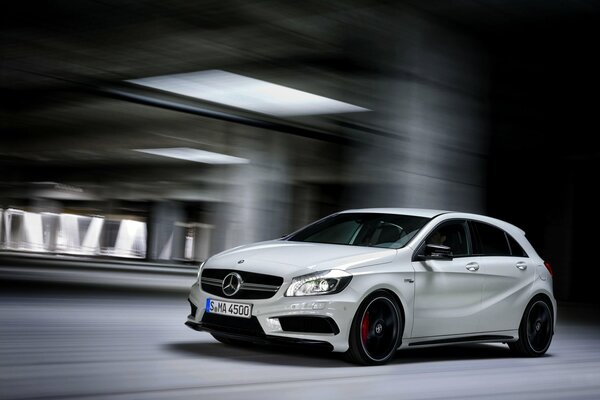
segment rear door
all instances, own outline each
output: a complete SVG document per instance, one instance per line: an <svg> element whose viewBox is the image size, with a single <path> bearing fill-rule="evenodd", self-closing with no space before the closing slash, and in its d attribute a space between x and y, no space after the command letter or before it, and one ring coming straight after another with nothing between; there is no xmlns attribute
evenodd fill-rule
<svg viewBox="0 0 600 400"><path fill-rule="evenodd" d="M501 229L493 225L477 221L470 221L470 226L473 233L474 254L478 256L476 260L480 267L479 271L483 279L481 327L481 332L511 330L518 329L523 305L527 302L534 279L535 273L535 266L522 248L513 237Z"/></svg>

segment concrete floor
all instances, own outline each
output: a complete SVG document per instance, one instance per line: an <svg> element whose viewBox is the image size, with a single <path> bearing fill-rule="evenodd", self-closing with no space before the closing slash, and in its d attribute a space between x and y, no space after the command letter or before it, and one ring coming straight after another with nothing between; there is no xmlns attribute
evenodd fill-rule
<svg viewBox="0 0 600 400"><path fill-rule="evenodd" d="M476 398L547 399L600 399L600 325L596 309L589 307L561 307L555 338L548 355L539 359L513 358L504 345L466 345L416 350L400 351L391 364L379 367L358 367L347 363L338 356L268 348L249 348L229 347L216 342L209 334L192 331L183 325L188 309L184 294L141 292L105 289L75 290L71 288L52 289L4 282L0 296L0 399L58 399L87 398L136 399L308 399L366 399L454 399Z"/></svg>

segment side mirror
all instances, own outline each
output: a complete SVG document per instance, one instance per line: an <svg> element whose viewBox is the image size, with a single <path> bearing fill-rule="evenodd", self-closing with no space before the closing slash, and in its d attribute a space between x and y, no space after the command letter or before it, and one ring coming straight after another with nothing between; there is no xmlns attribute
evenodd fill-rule
<svg viewBox="0 0 600 400"><path fill-rule="evenodd" d="M448 246L443 245L427 244L425 247L424 253L421 259L428 260L452 260L453 256L451 248Z"/></svg>

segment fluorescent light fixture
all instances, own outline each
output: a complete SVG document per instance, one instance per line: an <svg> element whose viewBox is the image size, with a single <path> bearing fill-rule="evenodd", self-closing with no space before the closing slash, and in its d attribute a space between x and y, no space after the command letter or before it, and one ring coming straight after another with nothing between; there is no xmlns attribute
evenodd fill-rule
<svg viewBox="0 0 600 400"><path fill-rule="evenodd" d="M220 70L210 70L197 72L135 79L126 81L131 83L195 98L275 116L288 116L362 112L370 110L347 103L256 79Z"/></svg>
<svg viewBox="0 0 600 400"><path fill-rule="evenodd" d="M132 149L138 152L161 156L202 163L213 164L246 164L250 162L248 159L217 153L192 148L182 147L176 148L166 148L144 149Z"/></svg>

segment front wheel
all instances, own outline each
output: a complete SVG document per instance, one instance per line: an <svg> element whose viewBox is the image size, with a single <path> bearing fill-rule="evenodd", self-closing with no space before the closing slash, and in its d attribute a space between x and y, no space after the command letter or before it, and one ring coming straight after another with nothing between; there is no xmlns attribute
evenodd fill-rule
<svg viewBox="0 0 600 400"><path fill-rule="evenodd" d="M378 365L385 364L393 357L400 343L403 327L403 320L396 301L387 291L377 291L366 298L359 307L351 325L349 340L349 349L346 354L350 361L363 365Z"/></svg>
<svg viewBox="0 0 600 400"><path fill-rule="evenodd" d="M550 345L553 335L553 315L550 307L546 301L538 299L531 302L527 307L522 318L519 329L519 340L508 344L511 350L518 355L532 357L538 357L545 354Z"/></svg>

